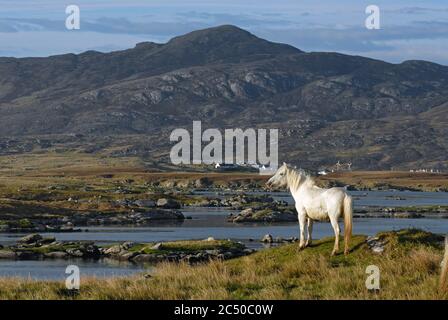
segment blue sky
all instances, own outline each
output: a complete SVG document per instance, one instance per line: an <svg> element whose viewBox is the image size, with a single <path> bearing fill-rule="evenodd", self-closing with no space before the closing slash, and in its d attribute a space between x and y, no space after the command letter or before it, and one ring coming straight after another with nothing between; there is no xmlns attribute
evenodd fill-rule
<svg viewBox="0 0 448 320"><path fill-rule="evenodd" d="M396 63L411 59L421 59L448 65L448 0L336 0L268 0L207 0L121 0L0 0L0 56L45 56L71 52L78 53L88 50L109 51L129 48L142 41L164 42L175 36L194 30L224 24L233 24L250 31L258 36L274 41L288 43L306 51L334 51L376 58ZM72 4L79 5L81 12L81 30L68 31L65 27L65 7ZM367 30L364 25L366 17L365 8L371 4L379 6L381 13L381 30Z"/></svg>

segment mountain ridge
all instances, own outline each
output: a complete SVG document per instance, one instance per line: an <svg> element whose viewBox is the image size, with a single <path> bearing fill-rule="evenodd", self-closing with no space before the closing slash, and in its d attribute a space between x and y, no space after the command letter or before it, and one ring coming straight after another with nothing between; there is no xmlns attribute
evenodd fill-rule
<svg viewBox="0 0 448 320"><path fill-rule="evenodd" d="M414 60L393 64L374 59L328 52L305 52L288 45L273 43L259 38L246 31L233 26L224 26L196 31L172 39L164 44L146 42L137 44L134 48L108 53L89 51L77 55L69 54L40 58L0 58L0 153L7 154L13 152L1 142L12 137L25 145L30 145L27 152L40 147L29 142L38 136L48 136L50 148L58 144L63 135L90 137L69 145L82 151L92 149L96 152L108 153L112 149L130 149L121 137L133 134L132 153L145 158L167 161L168 133L175 127L191 127L192 120L201 120L208 127L278 127L281 133L280 151L284 159L308 167L325 166L337 161L353 161L355 168L386 169L397 167L410 168L428 164L434 167L447 167L448 143L443 141L447 119L441 115L448 107L448 67L430 62ZM435 119L430 118L432 108L439 108Z"/></svg>

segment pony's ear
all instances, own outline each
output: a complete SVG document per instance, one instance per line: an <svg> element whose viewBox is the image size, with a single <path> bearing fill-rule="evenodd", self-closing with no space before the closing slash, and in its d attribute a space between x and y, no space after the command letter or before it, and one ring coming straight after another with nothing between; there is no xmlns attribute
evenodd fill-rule
<svg viewBox="0 0 448 320"><path fill-rule="evenodd" d="M287 166L286 162L283 162L283 166Z"/></svg>

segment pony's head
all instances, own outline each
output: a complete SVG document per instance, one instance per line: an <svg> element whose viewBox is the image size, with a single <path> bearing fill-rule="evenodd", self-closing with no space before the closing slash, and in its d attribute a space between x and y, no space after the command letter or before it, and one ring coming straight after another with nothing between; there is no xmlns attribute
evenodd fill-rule
<svg viewBox="0 0 448 320"><path fill-rule="evenodd" d="M266 182L266 186L269 188L274 187L287 187L287 176L286 178L288 167L286 163L283 163L283 165L277 169L277 170L273 176Z"/></svg>
<svg viewBox="0 0 448 320"><path fill-rule="evenodd" d="M308 183L314 185L315 183L313 177L304 170L290 167L285 163L284 163L267 182L266 185L269 188L275 187L280 188L288 187L291 188L296 189L305 183Z"/></svg>

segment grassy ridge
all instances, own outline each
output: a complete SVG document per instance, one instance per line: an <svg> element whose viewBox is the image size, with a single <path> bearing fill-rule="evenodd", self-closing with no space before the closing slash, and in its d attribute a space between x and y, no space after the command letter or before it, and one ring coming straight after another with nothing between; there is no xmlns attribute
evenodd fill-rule
<svg viewBox="0 0 448 320"><path fill-rule="evenodd" d="M374 254L366 243L366 236L354 236L352 244L352 253L347 256L341 255L330 257L333 242L333 238L325 238L314 243L311 248L297 252L297 243L261 251L249 256L227 261L214 261L196 266L168 263L160 264L149 279L140 275L126 278L100 279L81 279L81 290L74 295L66 290L62 282L33 281L21 279L0 279L0 299L7 299L448 299L448 291L439 289L440 264L443 254L440 237L417 229L379 234L379 239L384 245L385 251L381 254ZM366 289L365 282L367 278L366 269L368 265L376 265L380 268L381 290L372 293Z"/></svg>
<svg viewBox="0 0 448 320"><path fill-rule="evenodd" d="M0 156L0 196L10 198L25 193L37 196L46 194L45 189L48 185L63 185L65 189L53 190L53 194L59 193L64 196L75 191L82 193L80 190L87 186L92 189L84 190L84 194L101 194L110 187L129 179L133 180L136 185L156 182L165 183L171 187L175 185L181 187L200 178L208 178L214 185L227 187L230 182L237 182L243 185L250 182L263 185L267 177L253 173L207 172L201 167L188 168L188 172L180 172L177 166L177 172L171 171L162 172L149 163L144 162L136 157L106 157L78 152L46 152L17 156L13 155L5 156ZM352 172L338 172L318 177L319 183L323 185L335 184L348 185L361 189L374 188L401 188L425 191L448 190L448 174L412 173L404 171L354 171ZM195 168L199 172L191 172Z"/></svg>
<svg viewBox="0 0 448 320"><path fill-rule="evenodd" d="M403 171L354 171L352 172L340 172L332 173L326 176L320 176L319 179L323 185L336 183L342 185L349 185L358 189L379 189L386 190L388 189L424 191L448 191L448 174L414 173Z"/></svg>

